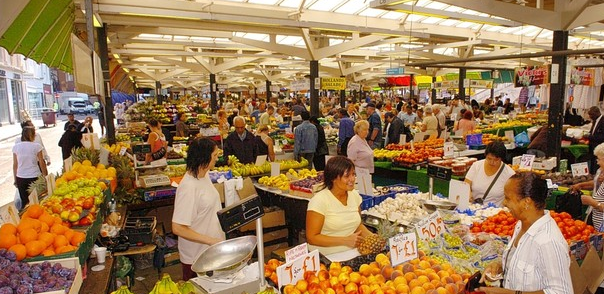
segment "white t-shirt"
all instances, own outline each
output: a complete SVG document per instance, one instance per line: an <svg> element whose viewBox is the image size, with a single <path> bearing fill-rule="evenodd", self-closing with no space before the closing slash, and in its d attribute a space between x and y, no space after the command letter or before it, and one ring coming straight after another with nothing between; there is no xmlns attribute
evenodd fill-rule
<svg viewBox="0 0 604 294"><path fill-rule="evenodd" d="M216 213L222 208L219 193L214 187L208 175L203 178L196 179L187 172L177 188L172 221L182 225L188 226L197 233L220 239L225 240L225 234L222 230ZM183 238L179 238L178 245L181 262L185 264L193 264L197 258L209 245L190 241Z"/></svg>
<svg viewBox="0 0 604 294"><path fill-rule="evenodd" d="M21 142L14 145L12 152L17 155L18 168L17 169L17 177L22 178L35 178L42 174L38 163L38 153L42 151L43 147L39 144L34 142Z"/></svg>
<svg viewBox="0 0 604 294"><path fill-rule="evenodd" d="M348 236L354 233L361 223L361 218L359 213L359 209L362 199L357 190L348 192L347 206L343 205L328 189L323 189L310 199L307 210L316 212L324 216L324 223L321 232L322 235L342 237ZM352 248L344 246L322 247L309 244L309 251L317 249L324 255L345 251Z"/></svg>
<svg viewBox="0 0 604 294"><path fill-rule="evenodd" d="M34 142L39 144L42 146L42 150L44 158L48 163L50 161L50 159L49 155L48 155L39 133L35 133L35 137ZM21 141L21 136L17 136L15 143L20 143Z"/></svg>
<svg viewBox="0 0 604 294"><path fill-rule="evenodd" d="M484 171L485 159L474 162L466 175L466 179L470 180L472 183L471 187L473 199L483 198L486 191L497 174L497 172L490 176L485 175L485 169ZM501 164L504 164L504 169L499 177L491 189L486 199L483 199L485 204L491 202L500 207L504 198L503 189L505 184L510 177L515 174L515 171L510 167L506 165L502 162Z"/></svg>

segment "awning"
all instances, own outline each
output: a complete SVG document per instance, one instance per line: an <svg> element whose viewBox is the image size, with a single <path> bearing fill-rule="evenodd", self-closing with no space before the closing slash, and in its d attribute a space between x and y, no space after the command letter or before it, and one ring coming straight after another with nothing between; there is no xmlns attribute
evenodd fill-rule
<svg viewBox="0 0 604 294"><path fill-rule="evenodd" d="M18 10L23 6L22 1L3 1L2 5L4 12L0 14L6 20L11 18L18 14L10 24L0 23L0 47L4 47L10 54L19 53L40 63L44 63L50 67L54 67L69 72L73 71L71 36L75 17L74 12L75 5L72 0L30 0L19 12ZM14 13L12 17L3 14L5 13ZM2 27L8 25L8 28Z"/></svg>

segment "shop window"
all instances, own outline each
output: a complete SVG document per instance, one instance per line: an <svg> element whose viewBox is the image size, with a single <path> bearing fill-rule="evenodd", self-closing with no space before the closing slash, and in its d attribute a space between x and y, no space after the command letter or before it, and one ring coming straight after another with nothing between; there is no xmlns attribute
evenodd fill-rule
<svg viewBox="0 0 604 294"><path fill-rule="evenodd" d="M8 95L6 80L5 78L0 78L0 123L8 123L10 118L9 110Z"/></svg>

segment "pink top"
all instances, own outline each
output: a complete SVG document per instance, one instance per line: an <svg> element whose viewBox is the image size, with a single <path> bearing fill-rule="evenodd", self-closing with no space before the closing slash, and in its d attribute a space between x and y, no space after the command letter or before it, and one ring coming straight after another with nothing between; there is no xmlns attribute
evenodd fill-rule
<svg viewBox="0 0 604 294"><path fill-rule="evenodd" d="M368 169L370 173L374 172L373 150L370 147L365 139L360 137L359 135L354 135L349 142L347 152L347 156L352 160L356 167Z"/></svg>
<svg viewBox="0 0 604 294"><path fill-rule="evenodd" d="M457 130L461 130L463 133L463 135L465 135L471 132L476 128L476 124L474 120L460 119L458 123L456 131Z"/></svg>

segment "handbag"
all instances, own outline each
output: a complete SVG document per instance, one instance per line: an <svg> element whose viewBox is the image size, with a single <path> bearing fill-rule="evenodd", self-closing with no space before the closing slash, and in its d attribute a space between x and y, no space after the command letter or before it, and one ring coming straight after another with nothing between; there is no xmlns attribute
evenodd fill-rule
<svg viewBox="0 0 604 294"><path fill-rule="evenodd" d="M504 168L505 163L504 165L503 162L498 172L487 189L483 197L478 199L475 199L474 202L480 204L484 203L483 202L487 197L494 184L497 180L501 174Z"/></svg>
<svg viewBox="0 0 604 294"><path fill-rule="evenodd" d="M167 152L166 148L163 145L160 149L152 153L151 156L153 160L160 160L158 159L164 158Z"/></svg>
<svg viewBox="0 0 604 294"><path fill-rule="evenodd" d="M566 212L570 214L574 220L582 220L582 203L581 199L582 191L574 191L570 190L564 194L557 197L555 203L555 212Z"/></svg>

